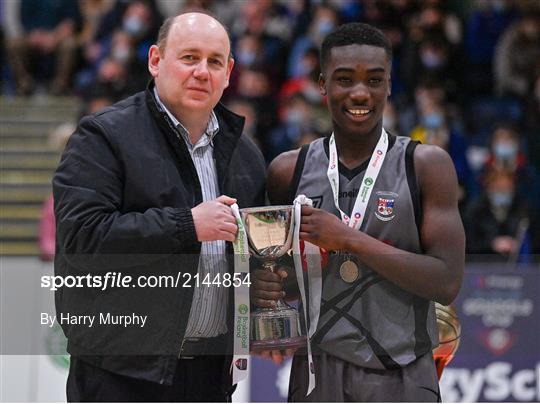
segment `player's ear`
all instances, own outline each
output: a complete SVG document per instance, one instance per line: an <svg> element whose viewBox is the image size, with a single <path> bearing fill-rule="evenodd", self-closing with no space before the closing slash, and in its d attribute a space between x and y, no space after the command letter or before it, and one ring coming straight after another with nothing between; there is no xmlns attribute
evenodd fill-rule
<svg viewBox="0 0 540 404"><path fill-rule="evenodd" d="M319 84L320 93L324 96L327 94L326 85L326 83L324 75L321 73L319 76L318 84Z"/></svg>

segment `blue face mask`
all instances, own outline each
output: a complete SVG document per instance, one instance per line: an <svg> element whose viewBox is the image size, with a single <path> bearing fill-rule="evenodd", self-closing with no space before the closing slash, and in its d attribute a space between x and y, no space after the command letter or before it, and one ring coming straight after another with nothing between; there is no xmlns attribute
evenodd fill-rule
<svg viewBox="0 0 540 404"><path fill-rule="evenodd" d="M438 55L432 52L426 51L422 53L421 54L421 59L424 66L429 69L434 69L438 68L444 64L444 59L442 58Z"/></svg>
<svg viewBox="0 0 540 404"><path fill-rule="evenodd" d="M437 129L443 126L443 118L442 114L435 112L434 112L425 116L423 120L424 126L428 129Z"/></svg>
<svg viewBox="0 0 540 404"><path fill-rule="evenodd" d="M288 111L285 118L286 123L290 125L300 125L304 123L305 123L305 115L302 111L293 109L293 110Z"/></svg>
<svg viewBox="0 0 540 404"><path fill-rule="evenodd" d="M513 197L513 193L511 192L489 192L488 195L489 200L492 205L497 208L505 207L509 207L511 205Z"/></svg>
<svg viewBox="0 0 540 404"><path fill-rule="evenodd" d="M245 66L250 66L255 61L256 57L257 56L255 52L247 51L240 51L238 54L238 60L240 65Z"/></svg>
<svg viewBox="0 0 540 404"><path fill-rule="evenodd" d="M500 142L493 145L493 150L495 157L499 160L506 160L504 161L512 160L516 157L518 152L518 148L516 144L512 142Z"/></svg>
<svg viewBox="0 0 540 404"><path fill-rule="evenodd" d="M143 22L137 17L129 17L124 21L123 26L124 30L130 34L133 35L137 35L141 34L145 31L145 27Z"/></svg>
<svg viewBox="0 0 540 404"><path fill-rule="evenodd" d="M317 23L316 30L319 35L323 37L330 33L334 28L334 24L331 20L327 19L322 19Z"/></svg>

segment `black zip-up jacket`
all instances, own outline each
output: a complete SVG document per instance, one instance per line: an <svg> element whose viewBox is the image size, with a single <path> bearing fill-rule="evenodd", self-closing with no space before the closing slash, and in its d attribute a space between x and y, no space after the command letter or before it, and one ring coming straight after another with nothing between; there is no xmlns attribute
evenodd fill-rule
<svg viewBox="0 0 540 404"><path fill-rule="evenodd" d="M166 114L159 109L153 95L153 81L145 92L138 93L94 115L83 118L68 143L53 180L53 187L57 228L55 274L63 276L104 275L108 272L132 276L135 283L138 276L161 275L176 279L179 273L196 275L201 244L197 241L191 209L202 202L201 187L197 173L184 141ZM78 316L96 315L93 326L61 323L68 340L68 351L95 365L116 373L163 384L171 384L190 312L194 287L183 287L185 276L177 287L99 287L83 287L62 287L55 294L57 319L67 314ZM265 165L262 155L250 139L240 134L245 120L220 104L214 109L219 123L219 130L213 141L220 193L237 198L240 208L264 205ZM148 315L145 327L98 324L100 313L115 315ZM229 345L232 344L232 291L231 287L229 313Z"/></svg>

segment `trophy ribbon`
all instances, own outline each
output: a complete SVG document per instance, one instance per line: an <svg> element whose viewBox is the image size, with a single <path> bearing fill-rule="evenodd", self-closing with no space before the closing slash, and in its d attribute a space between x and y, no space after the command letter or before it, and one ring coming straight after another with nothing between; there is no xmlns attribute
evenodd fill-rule
<svg viewBox="0 0 540 404"><path fill-rule="evenodd" d="M250 320L250 313L249 290L248 286L242 281L238 287L234 287L234 346L233 359L231 365L233 384L235 384L247 377L249 369L250 357L249 352ZM239 273L242 280L249 274L249 251L247 235L244 225L240 216L239 209L237 204L232 204L231 209L237 221L238 231L236 239L233 244L234 252L234 268L235 274Z"/></svg>
<svg viewBox="0 0 540 404"><path fill-rule="evenodd" d="M312 392L316 385L315 374L315 369L312 354L310 339L316 331L320 310L322 287L322 276L320 251L318 247L308 242L305 242L304 251L308 268L307 275L310 294L309 309L310 319L307 342L308 362L308 375L309 383L307 392L307 396ZM306 294L302 266L299 235L301 220L301 206L304 205L312 206L312 200L303 195L299 195L294 201L294 224L293 247L293 256L296 275L301 297L306 327L308 323Z"/></svg>

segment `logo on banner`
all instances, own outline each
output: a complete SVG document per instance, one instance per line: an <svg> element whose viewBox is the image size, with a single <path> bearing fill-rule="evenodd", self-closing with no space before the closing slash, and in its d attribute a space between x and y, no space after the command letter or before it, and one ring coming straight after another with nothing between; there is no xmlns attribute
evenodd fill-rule
<svg viewBox="0 0 540 404"><path fill-rule="evenodd" d="M378 197L377 210L374 215L380 220L384 222L392 220L395 216L395 202L397 194L390 192L377 192Z"/></svg>
<svg viewBox="0 0 540 404"><path fill-rule="evenodd" d="M240 358L235 361L235 366L240 370L246 370L247 368L247 359L245 358Z"/></svg>
<svg viewBox="0 0 540 404"><path fill-rule="evenodd" d="M365 177L364 184L369 187L370 186L373 184L373 179L369 177L367 177L366 179Z"/></svg>
<svg viewBox="0 0 540 404"><path fill-rule="evenodd" d="M482 344L494 355L500 356L508 351L517 341L517 337L516 333L506 329L502 328L495 328L490 330L485 330L478 335L477 337Z"/></svg>

